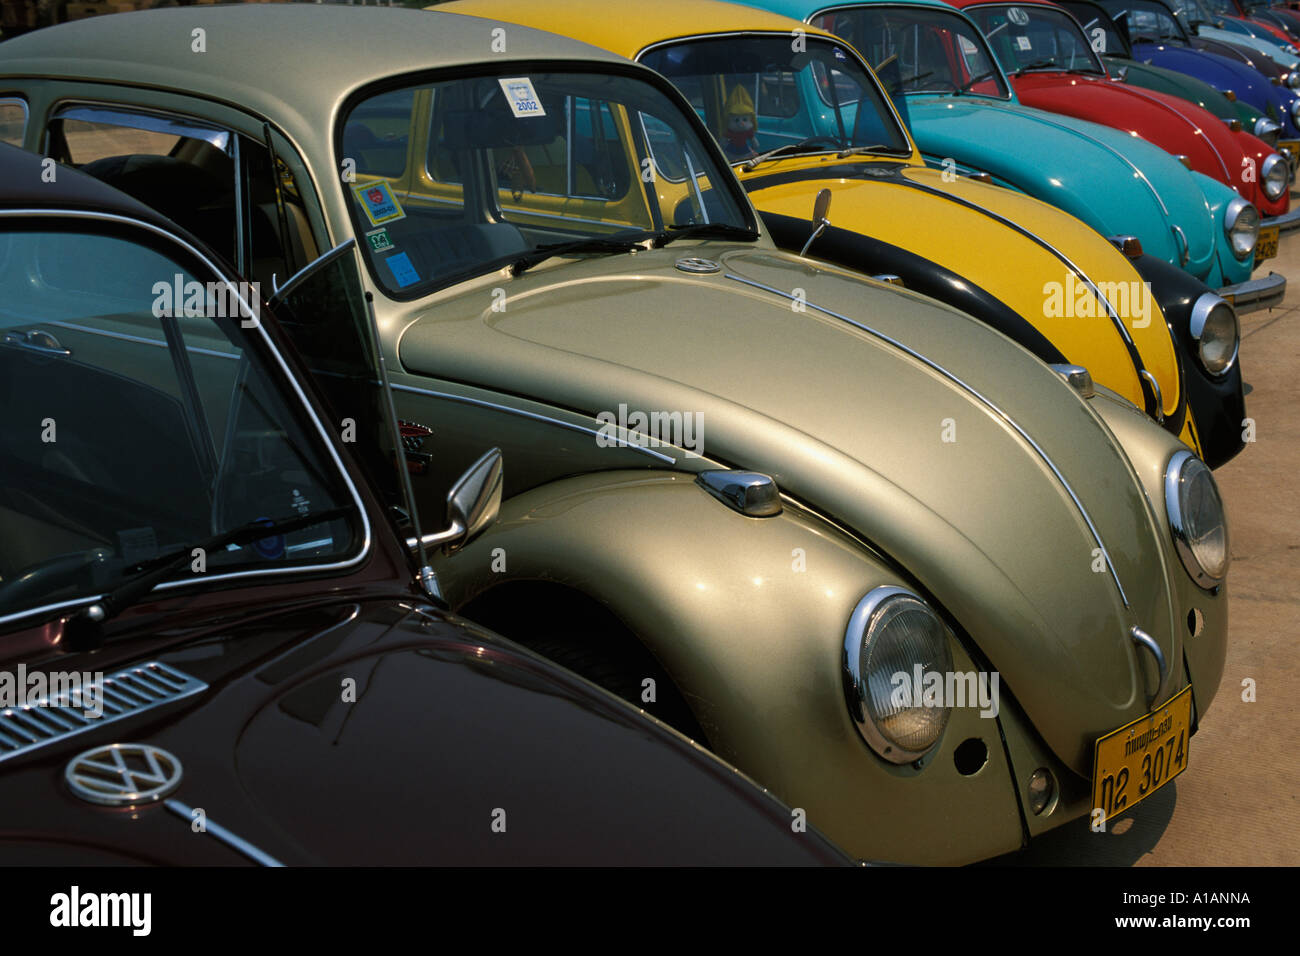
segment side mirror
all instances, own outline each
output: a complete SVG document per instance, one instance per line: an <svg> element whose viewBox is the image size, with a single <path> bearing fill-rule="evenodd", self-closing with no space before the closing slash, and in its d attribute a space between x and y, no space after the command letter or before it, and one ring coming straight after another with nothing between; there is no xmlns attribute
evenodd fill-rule
<svg viewBox="0 0 1300 956"><path fill-rule="evenodd" d="M454 484L447 497L447 519L450 526L444 531L407 539L407 547L442 547L448 554L465 547L495 522L500 509L503 485L503 456L499 449L493 448L472 465Z"/></svg>
<svg viewBox="0 0 1300 956"><path fill-rule="evenodd" d="M829 188L823 188L816 194L813 212L813 220L814 230L801 250L800 255L806 255L808 249L816 238L822 233L829 224L828 213L832 195Z"/></svg>

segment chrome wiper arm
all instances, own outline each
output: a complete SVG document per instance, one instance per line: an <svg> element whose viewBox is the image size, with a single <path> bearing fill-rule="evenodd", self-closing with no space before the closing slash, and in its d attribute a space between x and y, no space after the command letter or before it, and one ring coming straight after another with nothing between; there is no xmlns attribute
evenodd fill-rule
<svg viewBox="0 0 1300 956"><path fill-rule="evenodd" d="M177 549L159 557L138 563L126 569L127 578L92 604L68 620L65 635L70 645L81 649L96 646L102 641L102 624L142 598L156 586L193 559L196 548L204 553L233 545L242 546L271 537L286 534L349 515L354 511L349 507L340 507L312 514L296 515L276 520L261 519Z"/></svg>
<svg viewBox="0 0 1300 956"><path fill-rule="evenodd" d="M551 258L568 254L590 252L613 254L628 252L641 247L642 243L653 236L647 235L626 238L606 237L589 237L568 242L543 245L516 258L510 267L513 275L517 276L538 264Z"/></svg>

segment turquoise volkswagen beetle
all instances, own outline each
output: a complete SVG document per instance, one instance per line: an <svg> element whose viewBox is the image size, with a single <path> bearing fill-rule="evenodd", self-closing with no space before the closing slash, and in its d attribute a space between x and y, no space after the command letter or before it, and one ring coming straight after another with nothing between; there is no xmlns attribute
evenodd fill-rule
<svg viewBox="0 0 1300 956"><path fill-rule="evenodd" d="M987 173L993 181L1056 205L1108 236L1131 235L1140 238L1144 250L1193 274L1233 303L1239 313L1277 305L1285 292L1285 278L1277 273L1251 279L1260 224L1258 211L1228 186L1185 168L1178 159L1151 144L1111 128L1021 106L978 29L964 14L937 0L747 0L751 4L829 29L852 43L877 70L929 163L960 173ZM962 63L954 73L950 50L959 50Z"/></svg>

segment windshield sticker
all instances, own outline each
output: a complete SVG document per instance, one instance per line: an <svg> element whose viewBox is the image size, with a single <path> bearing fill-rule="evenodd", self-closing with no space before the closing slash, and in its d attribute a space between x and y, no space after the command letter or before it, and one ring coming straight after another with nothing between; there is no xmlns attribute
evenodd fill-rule
<svg viewBox="0 0 1300 956"><path fill-rule="evenodd" d="M1031 51L1031 40L1026 36L1018 36L1015 37L1019 50L1024 51Z"/></svg>
<svg viewBox="0 0 1300 956"><path fill-rule="evenodd" d="M847 61L847 57L843 50L837 46L833 48L833 54L837 60L843 61Z"/></svg>
<svg viewBox="0 0 1300 956"><path fill-rule="evenodd" d="M372 252L377 253L387 251L394 249L394 245L390 240L386 228L381 228L365 233Z"/></svg>
<svg viewBox="0 0 1300 956"><path fill-rule="evenodd" d="M965 36L958 35L958 40L961 51L968 56L978 52L978 47L972 40Z"/></svg>
<svg viewBox="0 0 1300 956"><path fill-rule="evenodd" d="M385 223L405 218L405 214L401 208L388 183L382 181L354 185L352 189L372 226L379 226Z"/></svg>
<svg viewBox="0 0 1300 956"><path fill-rule="evenodd" d="M518 78L500 78L499 83L506 97L507 102L515 118L542 117L546 115L530 79L526 77Z"/></svg>
<svg viewBox="0 0 1300 956"><path fill-rule="evenodd" d="M1018 7L1009 7L1007 13L1009 20L1016 25L1023 26L1029 24L1029 16L1025 11Z"/></svg>
<svg viewBox="0 0 1300 956"><path fill-rule="evenodd" d="M404 288L420 281L419 275L411 262L406 252L391 255L384 260L391 272L399 288Z"/></svg>

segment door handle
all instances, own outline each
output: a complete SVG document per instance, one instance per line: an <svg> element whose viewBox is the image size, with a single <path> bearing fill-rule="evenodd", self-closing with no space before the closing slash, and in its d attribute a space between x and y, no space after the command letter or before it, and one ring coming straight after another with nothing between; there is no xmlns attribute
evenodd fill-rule
<svg viewBox="0 0 1300 956"><path fill-rule="evenodd" d="M72 357L72 351L62 346L54 335L41 329L35 329L22 333L10 332L4 334L0 342L5 345L44 355L62 357Z"/></svg>

